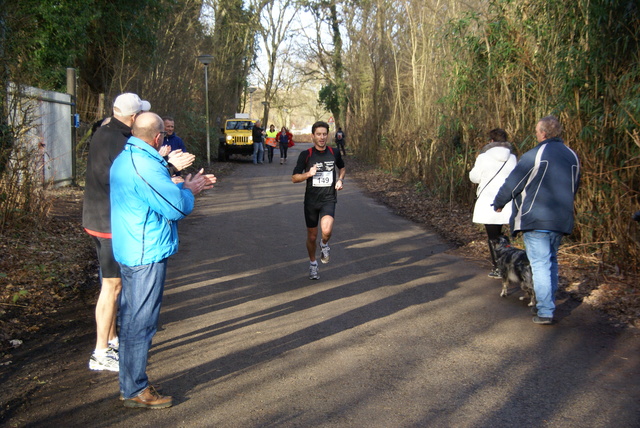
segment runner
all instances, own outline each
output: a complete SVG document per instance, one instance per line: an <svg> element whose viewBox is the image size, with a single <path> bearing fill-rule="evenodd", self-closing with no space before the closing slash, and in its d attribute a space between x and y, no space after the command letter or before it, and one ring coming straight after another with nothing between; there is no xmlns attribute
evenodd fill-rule
<svg viewBox="0 0 640 428"><path fill-rule="evenodd" d="M312 125L312 140L315 146L302 152L293 171L292 182L297 183L306 181L306 189L304 201L304 211L307 230L307 239L306 244L310 261L309 278L313 280L319 279L318 268L316 257L316 246L319 223L322 233L320 245L321 253L321 262L328 263L330 256L330 249L328 242L331 237L337 200L337 191L343 188L344 177L346 172L344 163L339 151L327 146L329 126L326 122L319 121Z"/></svg>

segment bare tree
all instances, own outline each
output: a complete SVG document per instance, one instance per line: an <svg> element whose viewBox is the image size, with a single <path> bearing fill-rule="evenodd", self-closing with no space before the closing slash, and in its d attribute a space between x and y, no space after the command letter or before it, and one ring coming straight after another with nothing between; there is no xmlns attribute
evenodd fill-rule
<svg viewBox="0 0 640 428"><path fill-rule="evenodd" d="M262 70L258 61L256 67L264 85L264 106L262 118L264 123L268 122L271 103L275 100L278 92L285 82L285 66L290 58L290 43L292 39L291 26L299 7L293 0L282 0L263 3L260 12L260 25L259 29L266 55L266 70Z"/></svg>
<svg viewBox="0 0 640 428"><path fill-rule="evenodd" d="M317 63L317 68L312 69L311 73L320 75L325 83L319 94L320 100L336 119L338 126L343 126L346 121L346 113L348 104L347 87L345 80L345 69L343 59L343 41L341 33L341 19L339 15L339 5L344 4L338 0L303 0L302 4L315 18L314 27L308 35L308 46L309 52L307 56L309 61ZM323 36L328 32L331 41L327 43Z"/></svg>

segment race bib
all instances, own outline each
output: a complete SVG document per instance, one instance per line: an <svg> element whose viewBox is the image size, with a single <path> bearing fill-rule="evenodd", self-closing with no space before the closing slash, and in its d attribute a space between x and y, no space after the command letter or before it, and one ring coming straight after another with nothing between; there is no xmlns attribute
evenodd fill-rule
<svg viewBox="0 0 640 428"><path fill-rule="evenodd" d="M312 187L330 187L333 183L333 171L319 171L313 176L312 183Z"/></svg>

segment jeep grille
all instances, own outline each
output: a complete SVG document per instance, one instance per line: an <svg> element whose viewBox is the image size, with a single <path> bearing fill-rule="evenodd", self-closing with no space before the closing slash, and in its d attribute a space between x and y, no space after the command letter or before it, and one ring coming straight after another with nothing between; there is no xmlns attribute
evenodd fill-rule
<svg viewBox="0 0 640 428"><path fill-rule="evenodd" d="M249 141L249 137L247 136L235 136L233 139L233 144L247 144Z"/></svg>

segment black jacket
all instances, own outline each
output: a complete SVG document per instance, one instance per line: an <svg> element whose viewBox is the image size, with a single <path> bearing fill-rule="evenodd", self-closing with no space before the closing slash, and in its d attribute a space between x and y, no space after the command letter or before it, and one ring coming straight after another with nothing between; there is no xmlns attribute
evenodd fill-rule
<svg viewBox="0 0 640 428"><path fill-rule="evenodd" d="M87 162L87 166L83 207L83 227L91 231L106 234L111 234L110 211L110 169L113 162L123 149L126 142L131 135L131 128L113 117L108 124L97 129L91 140Z"/></svg>
<svg viewBox="0 0 640 428"><path fill-rule="evenodd" d="M263 142L263 130L260 126L254 125L252 129L252 134L253 142L259 142L259 143Z"/></svg>

